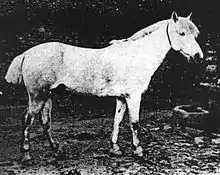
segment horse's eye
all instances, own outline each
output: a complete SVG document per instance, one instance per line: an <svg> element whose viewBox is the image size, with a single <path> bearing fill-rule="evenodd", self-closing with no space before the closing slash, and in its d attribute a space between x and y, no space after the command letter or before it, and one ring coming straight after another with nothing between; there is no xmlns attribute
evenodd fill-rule
<svg viewBox="0 0 220 175"><path fill-rule="evenodd" d="M178 33L182 36L185 36L185 33L183 32Z"/></svg>

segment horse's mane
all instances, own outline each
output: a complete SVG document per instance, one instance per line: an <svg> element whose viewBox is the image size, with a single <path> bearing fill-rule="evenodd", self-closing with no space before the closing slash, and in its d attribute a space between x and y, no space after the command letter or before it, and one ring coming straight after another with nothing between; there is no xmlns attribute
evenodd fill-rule
<svg viewBox="0 0 220 175"><path fill-rule="evenodd" d="M162 26L163 26L168 23L169 20L164 20L160 21L149 26L137 32L131 36L131 37L119 40L113 40L109 42L109 44L122 43L120 42L130 41L134 41L144 37L154 32L155 31L156 31Z"/></svg>

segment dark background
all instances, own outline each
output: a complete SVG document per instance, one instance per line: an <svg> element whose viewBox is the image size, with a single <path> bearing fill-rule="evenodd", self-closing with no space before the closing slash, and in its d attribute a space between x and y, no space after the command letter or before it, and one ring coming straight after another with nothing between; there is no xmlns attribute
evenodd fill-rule
<svg viewBox="0 0 220 175"><path fill-rule="evenodd" d="M83 0L0 0L0 91L4 94L0 95L0 175L2 167L5 174L18 174L27 170L33 174L40 168L49 171L53 168L62 174L81 174L75 172L88 169L96 173L102 174L108 171L122 174L130 168L131 173L138 172L148 174L184 174L205 174L219 172L219 134L220 122L219 115L220 109L219 104L219 92L199 86L200 81L216 84L218 76L220 44L219 22L220 12L218 4L219 0ZM14 57L28 49L38 44L50 41L57 41L73 45L85 47L100 48L107 46L110 40L125 38L130 36L139 30L151 24L161 20L170 18L174 10L181 16L186 16L193 12L192 19L201 32L198 42L203 50L205 58L202 64L188 63L182 55L171 50L162 64L153 77L147 92L143 95L140 115L141 135L141 143L146 151L148 160L139 166L139 162L132 158L131 136L127 114L120 126L119 144L124 152L122 157L112 158L109 154L110 143L109 139L111 135L115 104L113 98L105 98L78 96L65 92L59 96L55 95L52 117L52 130L56 137L65 148L67 159L63 161L54 161L53 155L43 134L37 116L31 134L31 154L36 162L36 166L26 168L20 165L20 146L21 123L20 119L28 101L24 86L5 83L4 77L9 66ZM187 127L176 127L174 122L178 122L179 118L173 115L173 107L178 104L199 104L199 105L209 110L211 114L207 119L197 116L189 120L189 124L196 123L200 126L205 123L211 128L206 127L204 131ZM209 132L219 131L215 135Z"/></svg>
<svg viewBox="0 0 220 175"><path fill-rule="evenodd" d="M188 63L184 57L173 51L169 52L164 62L154 76L147 92L144 96L150 96L157 99L166 99L174 105L178 99L187 98L187 99L196 97L195 91L198 84L202 81L207 81L216 82L217 71L209 80L206 71L206 66L210 64L218 65L219 39L219 24L218 19L220 15L219 4L217 0L208 1L194 0L96 0L45 0L41 1L35 0L0 0L0 90L3 94L0 98L1 105L26 104L26 94L23 86L13 86L8 84L3 80L8 67L13 58L27 49L41 43L52 41L57 41L79 46L86 47L99 48L107 46L110 40L124 38L128 37L139 30L151 24L161 20L170 18L172 12L175 11L181 16L187 16L192 12L192 20L198 27L201 33L198 39L200 45L204 52L205 58L212 57L211 61L206 60L201 64ZM67 104L70 101L66 100Z"/></svg>

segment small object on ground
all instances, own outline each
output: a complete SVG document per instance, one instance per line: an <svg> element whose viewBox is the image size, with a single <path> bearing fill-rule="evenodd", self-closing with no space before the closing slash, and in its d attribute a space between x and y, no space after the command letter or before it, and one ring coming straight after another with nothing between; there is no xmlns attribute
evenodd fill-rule
<svg viewBox="0 0 220 175"><path fill-rule="evenodd" d="M217 139L213 139L211 140L213 144L220 144L220 138L215 138Z"/></svg>
<svg viewBox="0 0 220 175"><path fill-rule="evenodd" d="M158 127L154 128L151 128L150 131L157 131L161 129Z"/></svg>
<svg viewBox="0 0 220 175"><path fill-rule="evenodd" d="M167 126L166 124L163 128L163 130L169 130L173 128L171 126L167 124Z"/></svg>
<svg viewBox="0 0 220 175"><path fill-rule="evenodd" d="M216 51L210 50L206 52L210 53L208 54L212 54L216 53Z"/></svg>
<svg viewBox="0 0 220 175"><path fill-rule="evenodd" d="M203 141L204 137L200 136L202 137L195 137L194 140L195 143L198 144L204 143L204 139Z"/></svg>
<svg viewBox="0 0 220 175"><path fill-rule="evenodd" d="M207 125L207 120L209 116L209 111L205 110L200 107L198 107L190 105L177 105L173 110L173 120L178 124L186 126L186 125L193 126L205 126L206 123Z"/></svg>
<svg viewBox="0 0 220 175"><path fill-rule="evenodd" d="M212 65L208 65L206 68L206 71L210 73L217 72L217 65L216 65L210 64Z"/></svg>
<svg viewBox="0 0 220 175"><path fill-rule="evenodd" d="M212 57L207 57L206 60L208 61L212 61L213 57L211 56Z"/></svg>

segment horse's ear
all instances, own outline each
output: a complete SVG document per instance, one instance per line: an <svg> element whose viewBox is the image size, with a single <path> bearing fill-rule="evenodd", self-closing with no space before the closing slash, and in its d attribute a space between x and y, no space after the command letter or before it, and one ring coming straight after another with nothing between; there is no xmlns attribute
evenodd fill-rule
<svg viewBox="0 0 220 175"><path fill-rule="evenodd" d="M172 18L174 22L177 22L179 17L178 16L176 12L174 11L171 16L171 20Z"/></svg>
<svg viewBox="0 0 220 175"><path fill-rule="evenodd" d="M186 17L188 20L191 20L192 12Z"/></svg>

